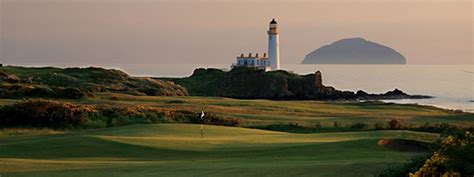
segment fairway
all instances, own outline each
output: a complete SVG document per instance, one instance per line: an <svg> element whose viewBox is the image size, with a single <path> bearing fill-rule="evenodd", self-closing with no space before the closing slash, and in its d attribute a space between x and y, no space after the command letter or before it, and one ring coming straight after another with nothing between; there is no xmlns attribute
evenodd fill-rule
<svg viewBox="0 0 474 177"><path fill-rule="evenodd" d="M384 131L300 134L243 128L216 126L205 125L204 139L200 139L200 126L195 124L151 124L147 125L138 125L92 130L77 131L69 133L56 133L49 135L32 135L6 136L0 137L0 173L2 177L19 176L154 176L288 176L368 176L393 164L398 164L415 155L415 152L401 152L378 146L377 143L380 138L394 138L411 139L428 142L434 141L438 136L437 134L403 131Z"/></svg>

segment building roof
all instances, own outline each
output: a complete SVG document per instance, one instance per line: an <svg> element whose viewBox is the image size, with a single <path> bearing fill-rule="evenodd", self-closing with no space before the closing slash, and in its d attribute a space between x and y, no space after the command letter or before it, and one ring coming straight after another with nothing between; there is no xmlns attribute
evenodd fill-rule
<svg viewBox="0 0 474 177"><path fill-rule="evenodd" d="M256 57L254 56L250 57L246 56L242 57L240 56L236 58L240 59L238 58L245 59L257 59L266 60L269 58L267 57Z"/></svg>

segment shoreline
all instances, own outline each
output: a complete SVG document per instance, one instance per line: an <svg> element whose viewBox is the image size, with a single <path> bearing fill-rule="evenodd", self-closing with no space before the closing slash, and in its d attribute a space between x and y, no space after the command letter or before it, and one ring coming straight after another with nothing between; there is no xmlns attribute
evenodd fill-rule
<svg viewBox="0 0 474 177"><path fill-rule="evenodd" d="M432 102L433 99L435 100L439 97L433 97L435 98L416 99L384 99L378 100L386 103L405 104L413 104L427 106L432 106L437 108L449 110L454 111L459 111L467 113L474 113L474 107L470 108L460 106L465 104L455 102L451 103L447 102ZM467 103L471 103L474 104L468 100ZM425 102L428 101L430 102ZM457 104L452 104L455 103Z"/></svg>

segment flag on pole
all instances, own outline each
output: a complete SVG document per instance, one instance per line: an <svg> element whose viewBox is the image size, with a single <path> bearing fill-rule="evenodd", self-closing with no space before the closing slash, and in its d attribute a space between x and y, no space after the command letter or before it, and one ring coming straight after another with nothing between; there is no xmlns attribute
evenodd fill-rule
<svg viewBox="0 0 474 177"><path fill-rule="evenodd" d="M202 109L200 117L201 121L201 138L203 138L203 123L205 114L203 110Z"/></svg>

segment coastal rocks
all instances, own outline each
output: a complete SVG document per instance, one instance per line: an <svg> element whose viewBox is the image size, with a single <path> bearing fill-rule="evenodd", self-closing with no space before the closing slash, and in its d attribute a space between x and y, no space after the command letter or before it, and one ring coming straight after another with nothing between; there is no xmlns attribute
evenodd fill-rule
<svg viewBox="0 0 474 177"><path fill-rule="evenodd" d="M313 74L303 75L299 75L280 70L278 71L266 72L252 68L237 67L228 72L214 69L196 69L191 77L183 78L167 79L187 88L190 95L197 96L219 96L244 99L271 99L294 100L331 100L384 99L394 99L421 98L421 96L411 96L397 89L383 94L369 94L363 91L354 92L337 90L333 87L323 85L322 80L322 74L319 70Z"/></svg>
<svg viewBox="0 0 474 177"><path fill-rule="evenodd" d="M356 95L358 99L365 100L372 100L391 99L423 99L432 98L431 96L419 95L409 95L398 89L394 89L393 91L389 91L385 93L381 94L371 94L367 93L364 91L360 90L356 92Z"/></svg>

